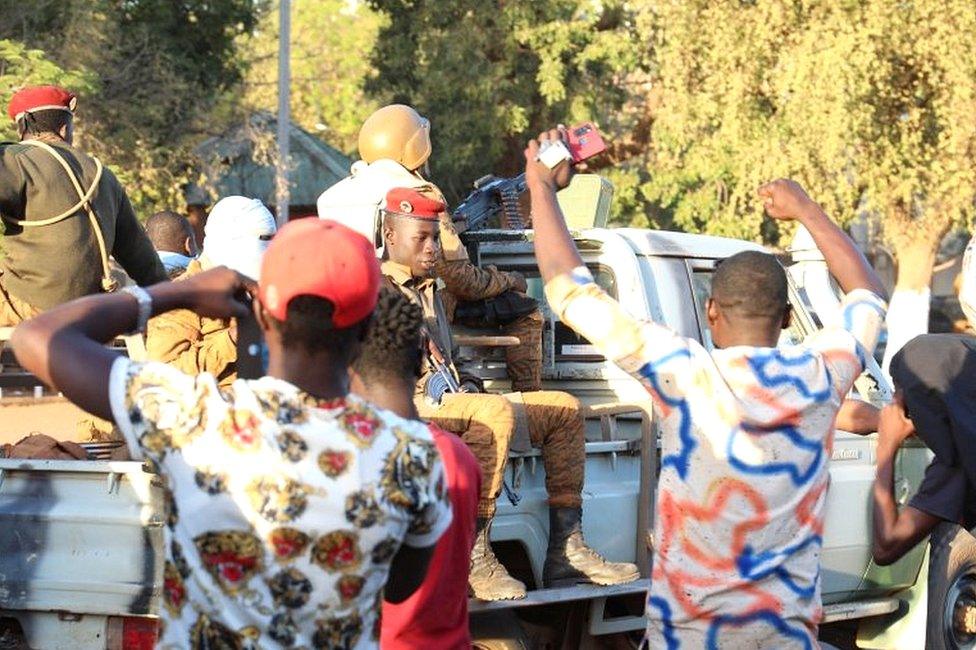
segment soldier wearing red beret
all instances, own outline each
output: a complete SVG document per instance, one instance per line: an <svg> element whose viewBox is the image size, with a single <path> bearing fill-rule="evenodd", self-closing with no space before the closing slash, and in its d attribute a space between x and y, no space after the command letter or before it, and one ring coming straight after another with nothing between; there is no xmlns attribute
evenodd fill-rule
<svg viewBox="0 0 976 650"><path fill-rule="evenodd" d="M21 143L0 146L0 216L4 223L4 258L0 264L0 326L11 326L46 309L75 298L115 288L108 261L111 255L140 286L166 280L165 272L118 179L95 158L73 147L73 117L77 99L74 93L56 86L33 86L15 92L8 106L8 115L16 124Z"/></svg>
<svg viewBox="0 0 976 650"><path fill-rule="evenodd" d="M605 585L634 581L639 575L635 564L609 562L585 544L582 533L582 499L585 459L585 423L578 400L565 392L539 390L506 395L486 394L476 377L467 378L455 367L450 323L439 292L443 284L437 274L441 253L440 216L446 206L413 188L393 188L386 194L382 234L387 258L381 268L387 282L422 308L425 320L424 333L430 348L414 403L420 416L461 437L477 458L483 477L478 507L477 536L471 558L469 585L475 597L485 600L517 599L526 596L525 584L511 576L495 556L489 543L490 525L502 487L509 448L516 431L516 409L524 410L529 444L542 450L549 504L550 536L542 580L546 587L590 582Z"/></svg>

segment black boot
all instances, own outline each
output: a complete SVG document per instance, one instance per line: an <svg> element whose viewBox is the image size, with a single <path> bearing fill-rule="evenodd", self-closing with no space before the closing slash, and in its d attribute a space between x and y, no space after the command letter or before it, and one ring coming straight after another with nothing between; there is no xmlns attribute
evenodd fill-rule
<svg viewBox="0 0 976 650"><path fill-rule="evenodd" d="M587 546L583 538L581 526L582 508L550 508L550 528L548 549L543 574L543 583L545 587L561 587L570 586L580 583L593 583L603 585L621 584L635 580L640 576L636 565L628 563L609 563L598 553Z"/></svg>

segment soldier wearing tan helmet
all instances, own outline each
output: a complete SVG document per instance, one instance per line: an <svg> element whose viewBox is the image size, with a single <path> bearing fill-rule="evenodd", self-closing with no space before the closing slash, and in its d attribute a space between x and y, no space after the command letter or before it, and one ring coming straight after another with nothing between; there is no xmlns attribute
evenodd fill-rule
<svg viewBox="0 0 976 650"><path fill-rule="evenodd" d="M382 249L382 242L378 237L380 224L379 209L388 190L397 187L409 187L421 190L443 203L443 195L437 186L425 178L424 173L431 154L430 122L410 106L393 104L376 110L364 123L359 134L358 144L361 160L353 165L352 175L324 192L318 200L319 216L339 220L362 231ZM445 283L444 302L452 321L457 303L495 299L509 291L524 293L527 287L525 278L520 273L501 271L492 266L480 268L472 264L446 210L440 217L442 258L437 267L437 276ZM518 338L521 345L506 348L506 363L514 391L527 392L541 390L542 336L543 319L539 309L522 314L503 327L503 333ZM363 210L364 201L370 206Z"/></svg>
<svg viewBox="0 0 976 650"><path fill-rule="evenodd" d="M429 120L421 116L410 106L399 104L392 104L375 111L362 125L358 139L358 146L361 159L368 163L381 159L393 160L409 171L420 170L428 160L432 152Z"/></svg>

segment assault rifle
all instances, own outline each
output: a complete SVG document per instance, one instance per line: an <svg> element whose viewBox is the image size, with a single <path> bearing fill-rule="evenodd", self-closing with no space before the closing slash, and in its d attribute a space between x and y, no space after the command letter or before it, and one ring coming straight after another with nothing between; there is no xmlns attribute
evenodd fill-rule
<svg viewBox="0 0 976 650"><path fill-rule="evenodd" d="M500 178L489 174L475 181L474 189L452 213L458 232L478 230L491 226L497 217L504 217L504 227L512 229L524 229L525 225L519 213L519 199L526 190L524 173L512 178Z"/></svg>

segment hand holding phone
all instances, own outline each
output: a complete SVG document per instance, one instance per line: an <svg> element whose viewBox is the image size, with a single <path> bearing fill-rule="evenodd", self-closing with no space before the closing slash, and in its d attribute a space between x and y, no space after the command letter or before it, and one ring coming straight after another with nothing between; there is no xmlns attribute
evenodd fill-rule
<svg viewBox="0 0 976 650"><path fill-rule="evenodd" d="M566 129L560 125L559 130L564 138L545 140L541 144L537 159L551 169L557 166L564 161L569 161L575 165L591 158L605 151L607 147L597 127L591 122L586 122Z"/></svg>

